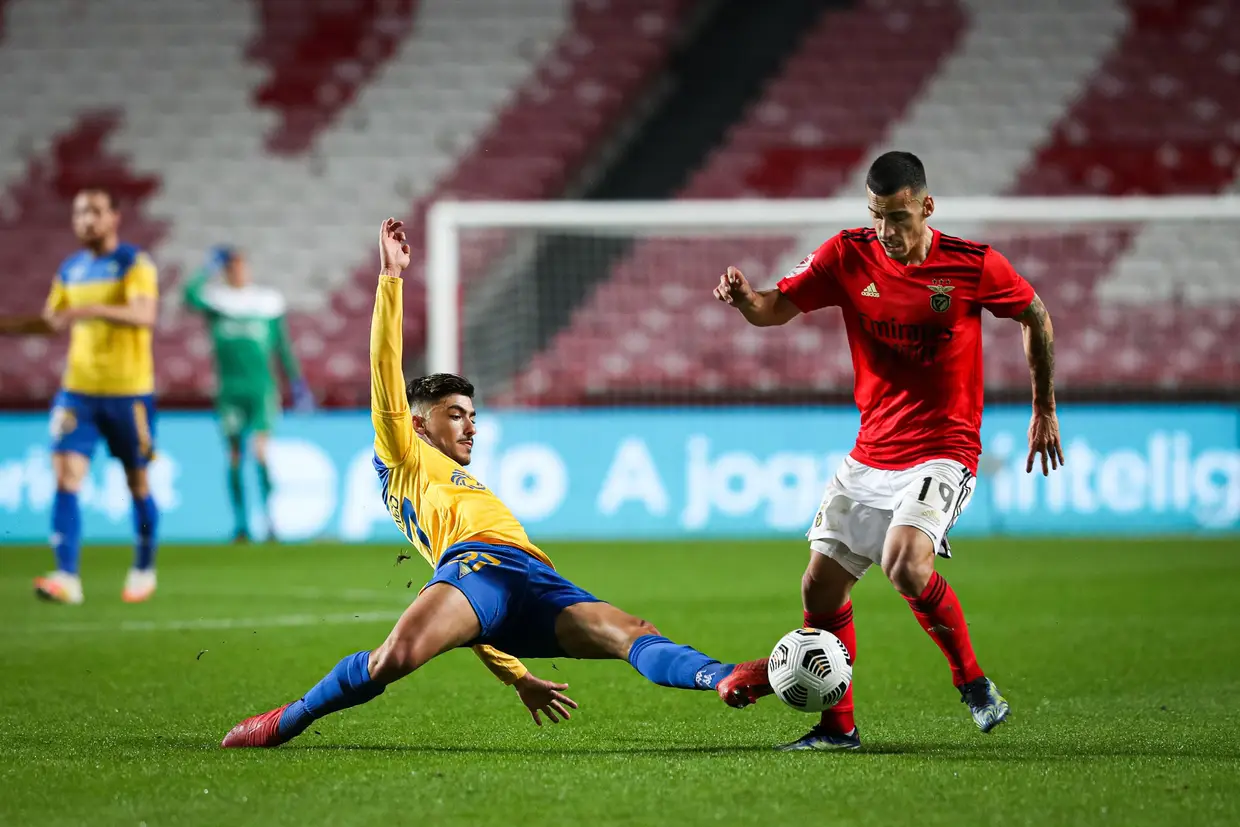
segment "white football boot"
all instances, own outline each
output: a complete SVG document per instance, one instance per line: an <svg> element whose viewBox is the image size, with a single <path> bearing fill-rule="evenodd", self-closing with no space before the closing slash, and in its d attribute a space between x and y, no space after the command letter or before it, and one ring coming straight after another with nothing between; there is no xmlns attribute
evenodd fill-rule
<svg viewBox="0 0 1240 827"><path fill-rule="evenodd" d="M153 568L145 570L129 569L122 594L122 600L127 603L138 603L146 601L153 596L157 586L155 570Z"/></svg>
<svg viewBox="0 0 1240 827"><path fill-rule="evenodd" d="M57 570L46 575L35 578L34 585L35 595L41 599L64 604L75 605L85 602L80 576Z"/></svg>

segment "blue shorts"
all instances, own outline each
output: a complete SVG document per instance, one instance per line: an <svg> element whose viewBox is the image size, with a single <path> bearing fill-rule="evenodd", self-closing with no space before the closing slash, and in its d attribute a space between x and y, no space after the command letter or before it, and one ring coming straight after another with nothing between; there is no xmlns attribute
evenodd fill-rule
<svg viewBox="0 0 1240 827"><path fill-rule="evenodd" d="M452 546L444 554L434 576L427 584L446 583L458 588L473 606L481 625L481 635L468 645L486 644L516 657L543 658L567 656L558 643L555 633L556 619L562 610L574 604L601 602L597 598L570 582L549 566L522 550L481 542L467 542Z"/></svg>
<svg viewBox="0 0 1240 827"><path fill-rule="evenodd" d="M76 452L91 458L101 437L106 443L110 453L127 468L144 468L154 456L155 403L153 394L134 396L96 396L61 390L53 400L51 414L52 451L57 452Z"/></svg>

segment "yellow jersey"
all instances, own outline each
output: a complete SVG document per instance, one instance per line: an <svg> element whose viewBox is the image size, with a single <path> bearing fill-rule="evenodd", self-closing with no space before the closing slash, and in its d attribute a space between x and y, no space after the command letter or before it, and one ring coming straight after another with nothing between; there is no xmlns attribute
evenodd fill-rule
<svg viewBox="0 0 1240 827"><path fill-rule="evenodd" d="M415 434L402 371L403 303L402 279L380 276L372 322L370 346L372 420L375 431L374 464L381 480L384 500L397 527L434 569L449 548L471 540L518 548L550 566L551 561L528 537L522 525L497 496L465 471L461 466ZM520 661L490 647L476 646L474 651L504 683L511 683L527 672Z"/></svg>
<svg viewBox="0 0 1240 827"><path fill-rule="evenodd" d="M152 332L149 327L128 325L100 319L74 321L70 335L70 344L62 384L65 390L95 396L136 396L154 393L154 371L152 349ZM150 257L134 245L121 243L113 252L97 257L85 249L66 259L55 276L45 308L52 312L89 305L124 305L137 296L158 298L156 269Z"/></svg>

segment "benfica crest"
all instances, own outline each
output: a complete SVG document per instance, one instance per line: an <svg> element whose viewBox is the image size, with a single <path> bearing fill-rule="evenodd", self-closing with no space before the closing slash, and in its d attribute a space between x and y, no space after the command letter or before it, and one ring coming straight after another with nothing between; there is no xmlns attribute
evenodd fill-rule
<svg viewBox="0 0 1240 827"><path fill-rule="evenodd" d="M933 311L941 313L945 312L949 309L951 302L951 298L950 293L956 288L945 281L936 279L933 283L926 285L932 293L930 300L930 305Z"/></svg>

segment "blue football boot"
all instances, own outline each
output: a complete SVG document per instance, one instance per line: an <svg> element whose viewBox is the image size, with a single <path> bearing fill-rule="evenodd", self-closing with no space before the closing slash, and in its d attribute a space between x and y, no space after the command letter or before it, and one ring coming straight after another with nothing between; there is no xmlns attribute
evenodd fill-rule
<svg viewBox="0 0 1240 827"><path fill-rule="evenodd" d="M796 751L807 750L830 751L858 750L861 745L858 729L854 727L851 733L846 735L841 735L829 732L817 725L801 738L793 742L777 747L781 751Z"/></svg>
<svg viewBox="0 0 1240 827"><path fill-rule="evenodd" d="M1009 703L1002 696L993 682L983 676L959 688L961 695L961 702L968 705L974 722L983 733L987 733L1006 720L1010 711Z"/></svg>

